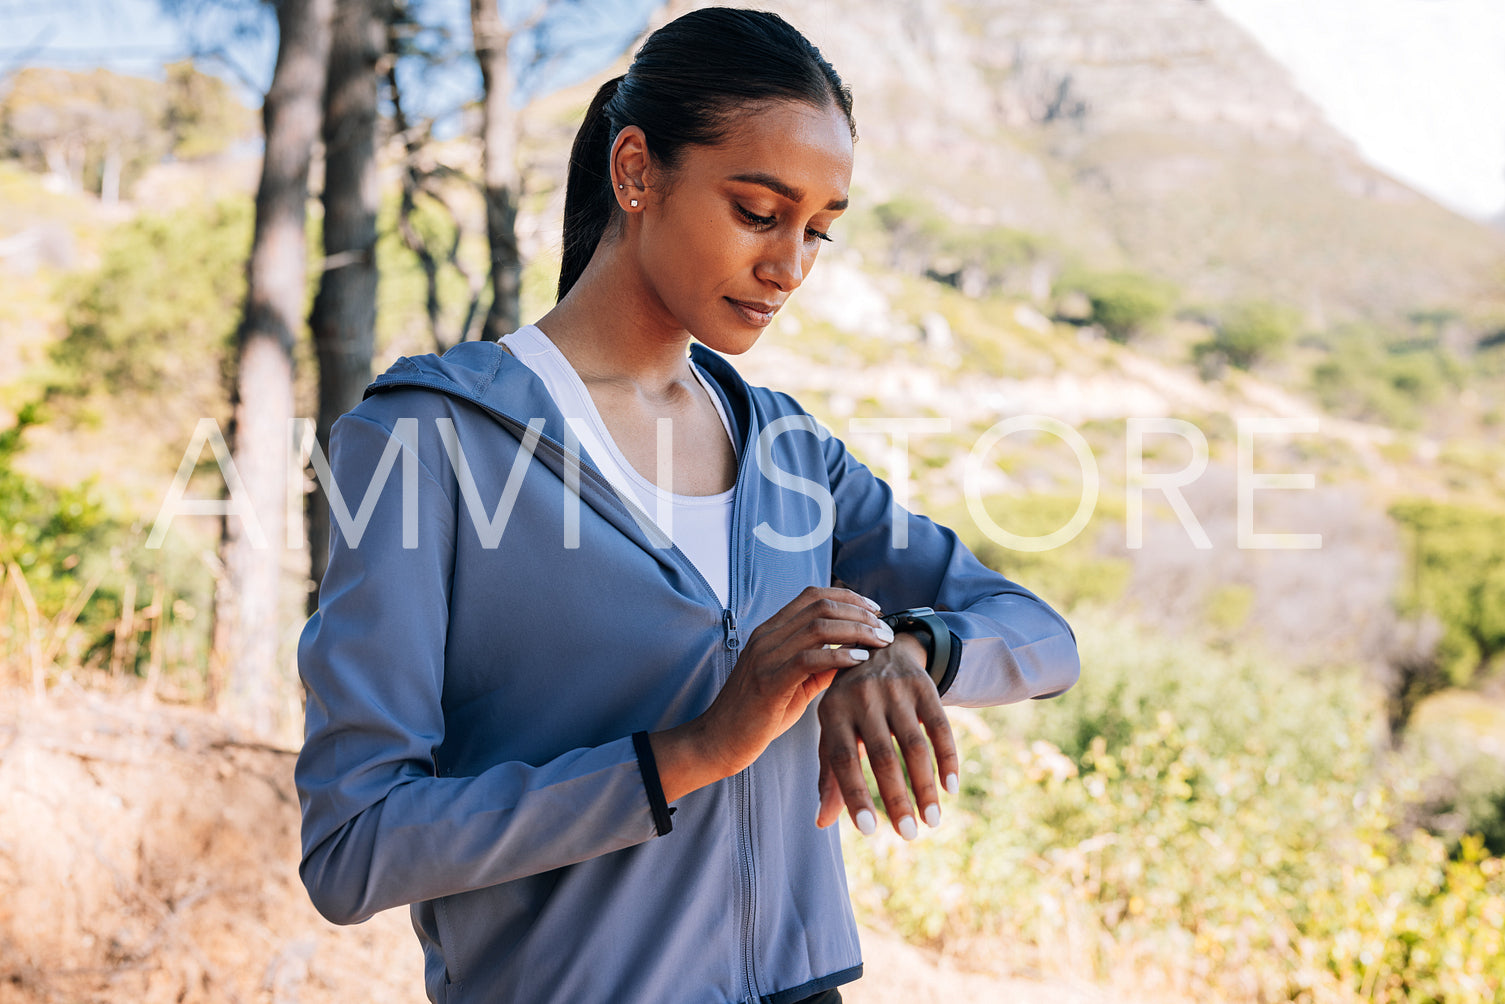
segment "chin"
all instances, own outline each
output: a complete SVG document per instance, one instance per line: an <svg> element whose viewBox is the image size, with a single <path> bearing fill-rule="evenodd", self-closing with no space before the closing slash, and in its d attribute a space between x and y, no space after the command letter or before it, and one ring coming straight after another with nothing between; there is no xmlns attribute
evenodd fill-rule
<svg viewBox="0 0 1505 1004"><path fill-rule="evenodd" d="M702 336L696 333L695 338L705 346L722 355L737 356L745 353L755 345L763 333L763 329L744 333L719 332Z"/></svg>

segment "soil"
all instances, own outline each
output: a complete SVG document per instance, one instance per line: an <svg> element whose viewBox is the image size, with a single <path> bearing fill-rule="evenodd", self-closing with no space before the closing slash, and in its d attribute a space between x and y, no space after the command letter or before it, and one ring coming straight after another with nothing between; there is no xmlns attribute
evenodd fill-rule
<svg viewBox="0 0 1505 1004"><path fill-rule="evenodd" d="M206 712L73 689L40 700L17 691L0 694L0 1004L128 1002L132 1004L321 1004L325 1002L421 1002L421 956L405 911L389 911L353 928L330 925L313 910L297 877L299 809L292 782L293 752L239 739L221 721ZM849 1004L925 1004L954 1001L1097 1004L1117 999L1099 987L1041 983L966 972L889 934L864 930L866 977L842 992Z"/></svg>

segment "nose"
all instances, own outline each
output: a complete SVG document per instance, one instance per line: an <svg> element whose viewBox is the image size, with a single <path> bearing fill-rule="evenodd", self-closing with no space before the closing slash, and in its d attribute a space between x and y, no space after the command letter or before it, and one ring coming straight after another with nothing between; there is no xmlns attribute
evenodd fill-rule
<svg viewBox="0 0 1505 1004"><path fill-rule="evenodd" d="M801 284L808 269L807 252L798 239L779 239L765 246L763 257L755 271L757 277L774 284L781 292L790 293Z"/></svg>

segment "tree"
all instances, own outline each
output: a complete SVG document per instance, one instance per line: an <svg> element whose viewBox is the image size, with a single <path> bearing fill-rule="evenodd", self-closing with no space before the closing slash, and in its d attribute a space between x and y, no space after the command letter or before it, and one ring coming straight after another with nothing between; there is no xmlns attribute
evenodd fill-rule
<svg viewBox="0 0 1505 1004"><path fill-rule="evenodd" d="M492 339L518 326L522 263L516 235L516 218L523 191L523 170L518 161L517 109L528 102L598 71L620 55L642 31L662 0L470 0L470 44L482 74L483 175L479 187L485 211L489 268L484 279L470 269L460 251L468 232L466 215L444 183L462 178L460 171L437 161L428 142L435 122L410 108L399 80L399 68L449 66L457 58L454 26L443 21L444 8L418 0L399 0L391 48L396 56L388 73L395 129L405 148L402 198L398 215L398 230L405 246L414 253L426 278L429 327L438 351L480 333ZM440 299L441 276L451 268L464 280L466 301L458 312L446 312ZM492 294L483 318L477 318L484 290ZM459 318L459 324L445 324L446 313ZM423 226L426 210L438 210L427 218L433 226Z"/></svg>
<svg viewBox="0 0 1505 1004"><path fill-rule="evenodd" d="M167 94L161 83L97 70L87 73L32 67L16 73L1 107L5 148L76 190L90 190L109 203L119 199L131 176L167 152L161 127L167 104Z"/></svg>
<svg viewBox="0 0 1505 1004"><path fill-rule="evenodd" d="M250 133L253 127L252 113L235 96L230 86L220 79L201 72L191 60L182 60L165 66L168 101L164 124L171 136L173 157L180 159L191 159L216 155Z"/></svg>
<svg viewBox="0 0 1505 1004"><path fill-rule="evenodd" d="M272 728L280 675L277 670L279 545L286 535L282 488L285 483L286 431L292 412L293 347L306 280L305 204L313 143L321 131L326 143L324 270L310 321L320 366L319 442L325 450L335 417L352 407L369 377L375 310L375 131L378 82L391 26L408 5L396 0L283 0L275 5L280 38L276 66L264 107L266 147L248 275L246 304L237 337L237 371L231 432L236 465L261 524L259 540L242 520L226 519L222 545L224 568L217 597L211 686L223 711L260 733ZM489 185L487 198L502 208L488 228L493 250L493 288L502 288L501 324L516 325L520 265L514 237L517 184ZM631 13L577 1L543 4L543 10L594 11L594 43L611 32L629 41L641 26L623 36L626 21L652 8L641 0ZM481 18L502 131L492 137L510 136L511 122L506 120L505 42L498 43L487 9L471 13ZM314 575L320 577L328 547L327 504L312 499ZM390 62L388 71L398 128L410 139ZM249 0L215 0L245 24ZM164 0L163 5L185 17L208 6ZM516 160L512 145L489 159L497 165ZM458 264L459 217L454 213L457 234L448 258ZM472 286L472 315L479 291Z"/></svg>
<svg viewBox="0 0 1505 1004"><path fill-rule="evenodd" d="M276 65L263 108L265 147L247 275L247 295L236 337L237 357L231 436L234 460L260 524L260 536L244 520L226 518L222 538L223 573L217 588L211 686L222 711L256 733L270 734L276 719L281 559L285 528L285 490L288 425L293 415L293 350L302 315L306 288L306 207L310 162L320 131L334 0L281 0L276 9L279 37Z"/></svg>
<svg viewBox="0 0 1505 1004"><path fill-rule="evenodd" d="M496 338L519 326L522 264L515 229L521 186L513 108L596 72L616 58L644 29L653 11L663 4L658 0L471 0L472 39L483 80L483 185L486 207L492 300L485 323L484 338Z"/></svg>
<svg viewBox="0 0 1505 1004"><path fill-rule="evenodd" d="M223 82L199 72L189 61L168 64L166 83L97 70L86 73L35 67L23 69L14 76L0 106L0 147L37 169L47 172L74 190L91 190L108 202L121 198L137 175L169 153L177 157L199 157L219 152L247 132L251 115Z"/></svg>
<svg viewBox="0 0 1505 1004"><path fill-rule="evenodd" d="M483 174L492 297L482 336L491 341L519 327L522 264L515 231L519 191L515 121L510 105L511 82L507 64L507 51L511 35L503 22L495 0L471 0L471 21L474 46L483 81L482 118Z"/></svg>
<svg viewBox="0 0 1505 1004"><path fill-rule="evenodd" d="M322 277L309 321L320 372L316 440L325 447L336 418L357 405L371 376L378 276L375 256L379 191L376 157L378 87L388 49L388 32L393 13L392 0L336 0L330 47L323 127L325 149L323 243L325 256ZM322 486L317 482L308 502L311 580L320 582L327 560L330 537L329 506ZM317 606L317 592L309 596L310 614Z"/></svg>
<svg viewBox="0 0 1505 1004"><path fill-rule="evenodd" d="M467 215L453 200L448 182L457 182L467 189L473 182L460 171L440 162L433 151L434 117L410 118L403 87L400 68L434 71L463 57L452 30L433 18L431 9L420 0L397 0L388 38L392 59L388 60L386 78L392 108L393 128L403 147L401 186L396 228L403 245L413 253L425 278L425 311L435 350L442 353L455 344L478 335L477 317L487 278L468 265L461 250L468 232ZM452 268L465 285L465 301L456 326L446 324L441 284L444 270ZM422 224L421 217L429 216L431 209L438 209L442 223L438 232Z"/></svg>

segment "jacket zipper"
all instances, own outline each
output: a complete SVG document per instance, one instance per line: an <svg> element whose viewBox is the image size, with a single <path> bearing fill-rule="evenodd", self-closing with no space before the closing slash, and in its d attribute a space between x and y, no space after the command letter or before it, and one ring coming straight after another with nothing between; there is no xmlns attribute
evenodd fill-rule
<svg viewBox="0 0 1505 1004"><path fill-rule="evenodd" d="M756 1004L760 999L755 973L754 929L756 921L755 882L752 841L752 795L749 766L731 778L734 802L737 809L738 867L742 905L743 944L742 975L750 1004ZM735 609L739 598L741 577L741 549L736 546L741 523L743 470L751 461L754 444L749 429L736 482L733 504L728 605L722 609L724 644L729 654L725 679L734 667L742 644ZM624 498L592 467L586 465L579 454L540 434L536 443L576 469L582 479L622 506L642 527L657 525L633 500ZM521 442L530 428L502 412L480 405ZM677 562L702 583L709 594L719 603L715 590L678 546L670 546Z"/></svg>
<svg viewBox="0 0 1505 1004"><path fill-rule="evenodd" d="M742 903L742 972L748 1004L758 1004L760 997L755 971L756 886L753 847L753 799L751 777L753 767L749 766L733 777L733 792L737 809L738 861ZM736 544L741 537L744 492L739 490L734 497L729 561L730 571L729 605L724 614L729 675L740 652L741 641L735 609L739 602L743 575L742 563L743 549ZM753 456L754 441L749 427L742 454L743 465L749 465ZM740 466L738 480L742 481Z"/></svg>
<svg viewBox="0 0 1505 1004"><path fill-rule="evenodd" d="M740 640L735 612L730 608L725 608L723 612L723 623L725 638L725 648L736 652L740 647Z"/></svg>

